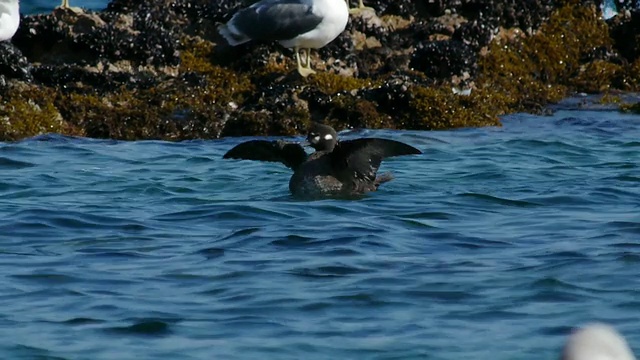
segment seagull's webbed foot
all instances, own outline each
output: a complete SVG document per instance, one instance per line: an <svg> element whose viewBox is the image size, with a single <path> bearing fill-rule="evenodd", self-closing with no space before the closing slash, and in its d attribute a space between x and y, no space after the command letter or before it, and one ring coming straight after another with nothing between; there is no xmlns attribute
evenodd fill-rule
<svg viewBox="0 0 640 360"><path fill-rule="evenodd" d="M359 0L358 3L358 7L356 8L350 8L349 11L350 14L357 14L363 11L373 11L375 14L375 9L371 7L368 7L364 5L363 0ZM349 2L349 0L347 0L347 5Z"/></svg>
<svg viewBox="0 0 640 360"><path fill-rule="evenodd" d="M316 74L316 71L312 69L308 68L298 68L298 72L299 72L301 76L305 77L305 78L309 76L309 75Z"/></svg>
<svg viewBox="0 0 640 360"><path fill-rule="evenodd" d="M311 70L310 61L310 49L302 49L302 51L306 53L305 65L303 67L300 57L299 49L297 48L294 50L296 51L297 69L300 75L306 78L306 77L317 72L312 69Z"/></svg>
<svg viewBox="0 0 640 360"><path fill-rule="evenodd" d="M79 7L72 7L69 2L71 0L61 0L61 1L60 5L55 9L61 9L65 11L70 11L75 13L78 14L82 13L84 11Z"/></svg>

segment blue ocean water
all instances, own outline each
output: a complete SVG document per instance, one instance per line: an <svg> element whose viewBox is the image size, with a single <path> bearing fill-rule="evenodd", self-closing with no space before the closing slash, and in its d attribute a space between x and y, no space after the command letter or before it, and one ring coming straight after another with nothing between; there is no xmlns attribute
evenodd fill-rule
<svg viewBox="0 0 640 360"><path fill-rule="evenodd" d="M60 5L61 0L21 0L20 5L21 13L26 15L33 14L38 14L51 12L54 8ZM71 6L94 10L100 10L105 9L109 1L107 0L69 0Z"/></svg>
<svg viewBox="0 0 640 360"><path fill-rule="evenodd" d="M45 136L14 143L0 143L0 303L0 359L378 359L555 359L568 331L576 325L596 320L610 322L625 334L636 351L640 350L640 241L640 116L604 111L561 111L547 117L519 114L504 117L504 127L432 132L406 131L353 131L340 134L344 138L375 136L401 140L424 150L424 155L394 158L383 163L382 171L392 171L397 178L361 200L300 201L290 198L287 185L290 172L280 164L220 159L225 151L246 138L173 143L157 141L126 142Z"/></svg>

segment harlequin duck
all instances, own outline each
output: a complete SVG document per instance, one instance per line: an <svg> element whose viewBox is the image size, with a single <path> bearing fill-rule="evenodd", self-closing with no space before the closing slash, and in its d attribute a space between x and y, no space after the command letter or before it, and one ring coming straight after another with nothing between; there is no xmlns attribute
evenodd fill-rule
<svg viewBox="0 0 640 360"><path fill-rule="evenodd" d="M254 140L242 143L229 150L222 158L229 158L281 162L294 171L289 183L289 189L294 196L312 198L332 196L345 196L358 195L377 190L380 184L389 181L393 178L390 173L375 176L383 158L404 155L421 154L420 150L398 141L376 138L363 138L338 142L336 131L329 126L315 123L310 127L307 138L308 145L316 150L308 157L301 144L279 141Z"/></svg>

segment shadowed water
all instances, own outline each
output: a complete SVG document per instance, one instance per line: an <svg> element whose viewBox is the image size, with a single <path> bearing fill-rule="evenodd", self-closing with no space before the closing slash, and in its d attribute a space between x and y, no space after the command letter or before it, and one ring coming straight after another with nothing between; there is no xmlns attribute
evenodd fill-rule
<svg viewBox="0 0 640 360"><path fill-rule="evenodd" d="M555 359L570 327L594 320L610 322L625 334L636 351L640 349L640 282L637 275L640 268L640 117L603 111L561 111L551 117L514 115L504 118L504 127L435 132L359 131L340 134L345 138L373 136L400 140L422 149L423 155L394 158L383 163L382 171L392 171L397 178L361 200L298 201L288 194L289 170L280 164L220 159L226 150L247 138L184 142L122 142L45 136L16 143L0 143L0 318L0 352L4 358L99 359L252 359Z"/></svg>

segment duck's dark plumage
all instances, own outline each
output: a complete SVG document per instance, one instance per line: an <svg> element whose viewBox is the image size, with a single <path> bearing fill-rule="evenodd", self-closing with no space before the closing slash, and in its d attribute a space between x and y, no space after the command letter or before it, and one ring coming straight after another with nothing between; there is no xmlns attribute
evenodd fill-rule
<svg viewBox="0 0 640 360"><path fill-rule="evenodd" d="M369 191L375 191L381 183L391 180L392 176L388 173L377 177L377 172L383 159L389 157L416 154L422 154L420 150L398 141L378 138L363 138L338 142L336 132L331 127L320 124L313 124L310 129L306 141L317 151L307 157L301 145L280 140L275 141L253 140L239 144L224 155L224 158L231 158L281 162L294 171L289 184L290 191L296 196L313 197L363 194Z"/></svg>
<svg viewBox="0 0 640 360"><path fill-rule="evenodd" d="M290 143L280 140L275 141L259 140L252 140L239 144L226 153L222 158L230 158L250 160L268 161L273 162L280 162L295 171L307 158L308 156L301 145L294 143Z"/></svg>
<svg viewBox="0 0 640 360"><path fill-rule="evenodd" d="M419 150L409 145L393 140L374 138L362 138L337 143L332 152L328 153L335 171L339 172L346 171L357 174L357 178L363 178L368 181L373 182L376 178L376 174L383 159L389 157L416 154L421 154Z"/></svg>

